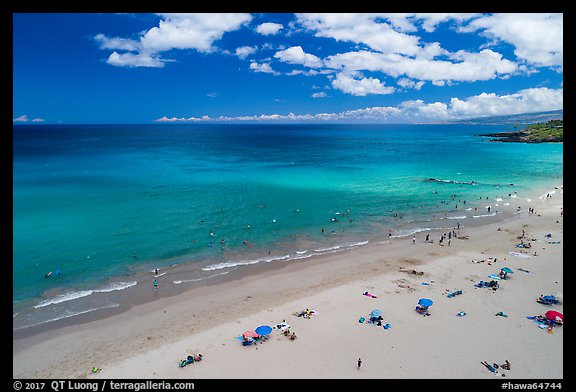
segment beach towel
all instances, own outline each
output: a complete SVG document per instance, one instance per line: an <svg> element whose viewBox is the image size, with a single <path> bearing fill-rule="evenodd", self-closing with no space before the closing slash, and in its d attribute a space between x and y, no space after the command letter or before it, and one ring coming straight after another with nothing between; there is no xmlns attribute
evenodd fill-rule
<svg viewBox="0 0 576 392"><path fill-rule="evenodd" d="M526 258L531 258L531 256L526 254L515 252L509 252L509 254L517 257Z"/></svg>
<svg viewBox="0 0 576 392"><path fill-rule="evenodd" d="M448 294L447 297L450 298L454 297L454 296L462 294L462 291L460 290L458 290Z"/></svg>
<svg viewBox="0 0 576 392"><path fill-rule="evenodd" d="M275 328L279 330L282 330L290 328L290 325L285 322L283 322L275 325Z"/></svg>
<svg viewBox="0 0 576 392"><path fill-rule="evenodd" d="M494 274L490 274L488 277L496 280L500 280L502 279L498 276Z"/></svg>

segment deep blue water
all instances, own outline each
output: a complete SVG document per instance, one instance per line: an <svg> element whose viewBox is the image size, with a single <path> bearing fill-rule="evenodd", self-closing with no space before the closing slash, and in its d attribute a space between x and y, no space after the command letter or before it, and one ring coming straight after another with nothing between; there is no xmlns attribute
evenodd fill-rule
<svg viewBox="0 0 576 392"><path fill-rule="evenodd" d="M13 302L19 306L34 306L46 300L46 291L54 287L58 270L58 287L75 297L88 290L109 290L129 288L129 281L103 287L103 282L112 282L114 277L186 262L195 268L212 271L239 264L310 256L316 250L357 245L391 230L401 236L435 226L429 219L451 216L472 218L472 207L484 206L502 195L531 197L533 189L563 182L563 144L492 143L477 134L511 130L508 126L480 125L169 125L148 125L16 125L13 132ZM55 274L48 279L44 275L51 270Z"/></svg>

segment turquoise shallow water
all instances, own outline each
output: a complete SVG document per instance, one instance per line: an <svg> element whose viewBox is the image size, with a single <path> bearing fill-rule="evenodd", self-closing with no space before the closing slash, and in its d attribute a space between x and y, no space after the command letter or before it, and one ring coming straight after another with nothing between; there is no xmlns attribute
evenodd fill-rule
<svg viewBox="0 0 576 392"><path fill-rule="evenodd" d="M548 184L561 184L563 175L563 144L491 143L477 134L511 130L509 126L471 125L152 125L15 126L13 133L13 286L14 324L24 325L34 319L31 312L50 311L50 320L86 311L70 309L77 299L101 292L128 290L137 283L125 276L184 263L207 276L239 265L278 260L288 261L365 244L392 229L398 237L435 228L440 218L468 219L485 213L485 206L506 195L523 197ZM117 305L92 303L91 307ZM25 313L27 322L17 322Z"/></svg>

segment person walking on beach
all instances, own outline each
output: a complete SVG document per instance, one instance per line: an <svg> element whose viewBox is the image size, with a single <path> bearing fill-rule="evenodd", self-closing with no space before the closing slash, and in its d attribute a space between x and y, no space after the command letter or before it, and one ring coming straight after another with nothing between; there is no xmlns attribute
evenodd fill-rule
<svg viewBox="0 0 576 392"><path fill-rule="evenodd" d="M416 240L416 238L417 237L413 236L412 243L415 244Z"/></svg>
<svg viewBox="0 0 576 392"><path fill-rule="evenodd" d="M158 286L157 280L155 278L153 284L154 285L154 289L157 290Z"/></svg>
<svg viewBox="0 0 576 392"><path fill-rule="evenodd" d="M358 358L357 364L357 368L360 369L362 364L362 362L361 358Z"/></svg>

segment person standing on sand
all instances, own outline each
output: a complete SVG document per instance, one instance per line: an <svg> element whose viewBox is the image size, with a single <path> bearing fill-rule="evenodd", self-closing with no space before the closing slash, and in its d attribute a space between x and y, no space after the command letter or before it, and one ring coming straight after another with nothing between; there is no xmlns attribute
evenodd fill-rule
<svg viewBox="0 0 576 392"><path fill-rule="evenodd" d="M361 358L358 358L357 367L359 369L361 368L362 362Z"/></svg>
<svg viewBox="0 0 576 392"><path fill-rule="evenodd" d="M415 244L416 240L416 238L417 237L413 236L412 243Z"/></svg>
<svg viewBox="0 0 576 392"><path fill-rule="evenodd" d="M153 284L154 285L154 289L157 290L158 286L157 280L155 278Z"/></svg>

